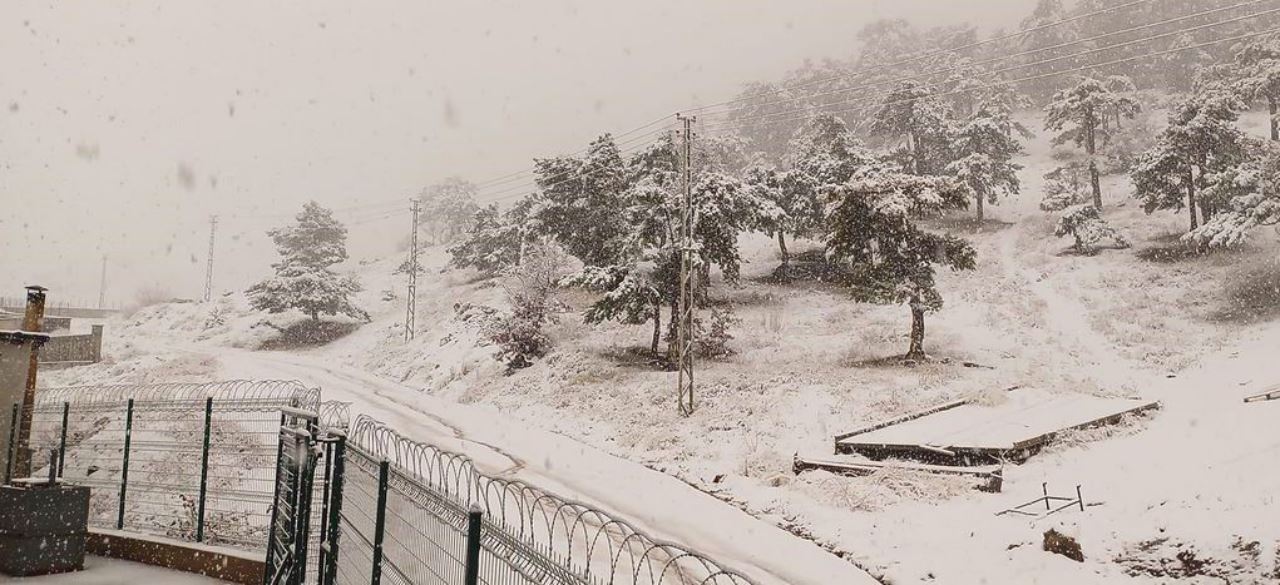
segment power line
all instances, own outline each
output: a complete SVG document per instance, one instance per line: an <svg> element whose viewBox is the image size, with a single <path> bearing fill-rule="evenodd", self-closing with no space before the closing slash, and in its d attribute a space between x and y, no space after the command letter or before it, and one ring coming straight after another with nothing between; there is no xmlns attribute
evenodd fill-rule
<svg viewBox="0 0 1280 585"><path fill-rule="evenodd" d="M1204 42L1176 48L1077 67L982 85L979 89L987 89L1031 81L1120 64L1137 60L1161 56L1202 48L1226 42L1235 41L1272 34L1280 30L1277 28ZM862 112L873 108L909 102L909 98L865 106L824 112L824 114L834 114ZM785 118L760 122L764 124L772 124L805 120L810 117L806 110L796 110L782 113L801 113L806 114L797 117ZM973 88L932 94L931 97L941 97L974 91ZM734 125L742 120L731 120L703 126L719 128ZM851 100L843 103L852 103L866 100Z"/></svg>

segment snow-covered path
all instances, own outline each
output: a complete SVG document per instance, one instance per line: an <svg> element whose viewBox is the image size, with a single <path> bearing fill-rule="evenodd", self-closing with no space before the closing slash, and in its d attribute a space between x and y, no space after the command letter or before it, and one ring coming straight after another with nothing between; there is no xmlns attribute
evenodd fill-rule
<svg viewBox="0 0 1280 585"><path fill-rule="evenodd" d="M490 407L447 402L402 385L316 356L202 347L199 351L217 354L225 378L294 379L322 388L324 399L353 402L353 416L362 412L387 423L404 434L471 457L485 473L518 478L558 494L605 509L655 537L687 545L765 585L871 584L877 581L858 568L811 543L741 511L670 476L608 454L567 437L524 426Z"/></svg>

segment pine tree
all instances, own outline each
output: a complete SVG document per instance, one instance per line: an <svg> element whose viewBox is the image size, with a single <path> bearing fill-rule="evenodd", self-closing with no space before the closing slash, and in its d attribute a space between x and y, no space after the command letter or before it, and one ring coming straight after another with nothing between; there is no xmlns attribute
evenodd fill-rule
<svg viewBox="0 0 1280 585"><path fill-rule="evenodd" d="M935 264L957 270L974 269L976 252L964 239L924 231L916 219L924 214L968 207L966 192L947 178L915 176L881 164L860 169L848 182L831 190L828 208L827 255L831 260L848 265L850 271L844 283L857 300L887 304L908 304L912 321L907 359L924 359L925 313L942 308L943 301L935 282Z"/></svg>
<svg viewBox="0 0 1280 585"><path fill-rule="evenodd" d="M606 265L587 265L580 271L565 278L563 284L603 294L584 312L584 320L592 324L611 320L637 325L651 319L654 325L651 349L656 356L662 335L661 316L663 303L671 306L668 329L674 326L674 315L678 314L678 280L681 244L676 237L682 207L676 195L677 180L675 152L670 136L663 136L628 160L626 174L632 183L621 198L624 203L611 211L626 229L617 237L613 263ZM698 243L694 253L694 265L700 276L694 300L704 300L710 267L717 266L726 280L733 283L737 280L741 261L738 242L739 235L755 224L760 204L739 181L721 171L726 162L738 158L723 154L735 149L734 144L718 144L713 138L695 142L695 167L701 171L691 187L695 204L694 240Z"/></svg>
<svg viewBox="0 0 1280 585"><path fill-rule="evenodd" d="M780 278L787 281L790 256L786 241L787 234L795 238L813 236L823 225L823 204L821 192L824 187L845 182L859 166L866 164L872 157L851 134L841 119L830 115L821 115L809 120L790 143L786 159L789 166L784 170L759 166L749 169L744 180L751 205L757 206L754 228L777 239L781 256Z"/></svg>
<svg viewBox="0 0 1280 585"><path fill-rule="evenodd" d="M1201 221L1208 222L1225 201L1200 197L1202 191L1215 185L1223 177L1221 173L1243 162L1246 156L1245 134L1234 125L1245 106L1233 92L1219 87L1203 89L1177 105L1169 115L1168 126L1159 136L1156 146L1143 154L1131 175L1135 188L1135 196L1143 201L1145 212L1150 213L1160 209L1189 210L1191 231L1195 231Z"/></svg>
<svg viewBox="0 0 1280 585"><path fill-rule="evenodd" d="M1245 161L1221 171L1208 179L1209 185L1205 190L1207 197L1224 202L1219 212L1198 228L1184 236L1185 240L1216 247L1223 247L1239 245L1245 242L1250 231L1256 227L1280 224L1280 146L1273 144L1253 144L1251 150L1255 151Z"/></svg>
<svg viewBox="0 0 1280 585"><path fill-rule="evenodd" d="M531 198L524 198L504 214L495 203L476 212L471 226L463 240L448 249L450 256L450 266L454 268L474 268L487 275L493 275L521 263L522 253L529 241L528 213L533 204Z"/></svg>
<svg viewBox="0 0 1280 585"><path fill-rule="evenodd" d="M618 260L627 230L620 211L625 205L624 194L628 188L627 167L612 137L607 134L591 142L583 158L561 157L535 160L539 197L530 214L541 234L551 237L570 254L589 266L610 266Z"/></svg>
<svg viewBox="0 0 1280 585"><path fill-rule="evenodd" d="M1257 38L1247 44L1237 52L1232 69L1232 75L1236 81L1237 87L1249 101L1262 101L1267 104L1270 117L1270 136L1272 141L1280 141L1280 35L1276 36Z"/></svg>
<svg viewBox="0 0 1280 585"><path fill-rule="evenodd" d="M905 142L904 147L895 153L895 158L901 161L902 166L914 175L937 175L953 158L950 147L954 131L951 123L949 107L935 97L922 85L912 80L902 83L887 95L871 120L869 129L872 135Z"/></svg>
<svg viewBox="0 0 1280 585"><path fill-rule="evenodd" d="M467 231L479 208L475 201L478 189L473 183L457 177L451 177L425 188L419 197L422 206L421 213L423 218L422 227L431 237L431 241L436 244L451 242Z"/></svg>
<svg viewBox="0 0 1280 585"><path fill-rule="evenodd" d="M953 147L955 153L959 158L948 165L947 169L970 193L976 204L976 217L980 224L984 219L984 203L996 203L1000 195L1014 195L1020 188L1017 172L1023 167L1012 160L1024 152L1018 137L1030 137L1029 131L1011 117L1013 102L1001 95L980 101L972 116L961 125L956 132Z"/></svg>
<svg viewBox="0 0 1280 585"><path fill-rule="evenodd" d="M296 224L268 231L282 259L273 265L275 276L252 286L246 292L254 309L277 313L292 309L299 310L318 322L320 315L343 315L368 320L370 315L352 303L350 296L362 289L354 276L339 276L330 267L348 259L345 247L346 228L333 218L331 211L312 201L306 204L296 218Z"/></svg>
<svg viewBox="0 0 1280 585"><path fill-rule="evenodd" d="M1102 198L1099 173L1096 159L1099 143L1104 141L1109 129L1107 118L1117 111L1121 116L1133 118L1140 109L1140 105L1129 93L1115 93L1109 90L1104 82L1085 76L1075 87L1055 93L1052 101L1046 108L1047 115L1045 125L1047 130L1061 132L1052 140L1056 146L1070 142L1086 150L1094 206L1102 209Z"/></svg>

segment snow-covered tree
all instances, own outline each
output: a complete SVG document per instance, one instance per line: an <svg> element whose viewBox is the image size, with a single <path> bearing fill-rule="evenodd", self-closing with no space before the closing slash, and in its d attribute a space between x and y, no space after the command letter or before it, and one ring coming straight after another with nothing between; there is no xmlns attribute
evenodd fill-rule
<svg viewBox="0 0 1280 585"><path fill-rule="evenodd" d="M628 161L627 175L632 182L622 198L625 204L612 211L626 228L619 236L613 264L599 266L587 265L579 272L565 278L563 285L587 289L603 295L584 312L584 319L591 323L613 320L629 324L639 324L653 319L654 330L651 348L656 355L661 337L661 311L663 304L670 304L672 317L678 313L678 279L681 243L677 238L681 214L675 152L669 136L664 136L639 152ZM737 243L740 234L755 225L761 204L742 183L720 170L725 161L734 158L715 155L733 148L708 139L695 143L695 165L700 171L691 188L694 204L694 262L699 288L694 298L704 298L711 265L717 266L727 281L736 282L741 261Z"/></svg>
<svg viewBox="0 0 1280 585"><path fill-rule="evenodd" d="M476 203L477 188L473 183L457 177L451 177L425 188L419 196L421 204L422 227L431 237L432 244L449 243L467 231L479 207Z"/></svg>
<svg viewBox="0 0 1280 585"><path fill-rule="evenodd" d="M976 203L976 215L979 222L984 221L984 203L996 203L999 196L1016 194L1020 188L1017 173L1022 167L1012 160L1024 151L1019 137L1029 137L1029 131L1012 118L1012 104L1004 101L982 100L972 115L957 128L952 147L957 158L946 167L947 172L957 178L960 184L967 188Z"/></svg>
<svg viewBox="0 0 1280 585"><path fill-rule="evenodd" d="M346 228L333 217L331 211L313 201L304 205L303 210L297 215L295 224L268 231L282 259L273 265L275 276L250 287L246 292L254 309L275 313L296 309L310 316L313 321L318 321L321 315L342 315L368 320L368 314L353 304L350 296L362 289L354 276L343 276L334 272L331 267L346 260Z"/></svg>
<svg viewBox="0 0 1280 585"><path fill-rule="evenodd" d="M1089 180L1089 173L1087 164L1081 161L1074 161L1055 168L1044 175L1044 190L1040 208L1045 211L1059 211L1088 201L1091 196L1086 185Z"/></svg>
<svg viewBox="0 0 1280 585"><path fill-rule="evenodd" d="M1189 210L1191 231L1195 231L1202 219L1206 223L1226 201L1206 198L1206 192L1225 176L1221 174L1244 161L1247 155L1245 134L1234 125L1245 105L1234 92L1218 87L1203 89L1179 103L1169 115L1168 126L1159 136L1156 146L1143 154L1131 175L1135 188L1135 196L1142 200L1147 214L1162 209ZM1209 196L1223 191L1209 190Z"/></svg>
<svg viewBox="0 0 1280 585"><path fill-rule="evenodd" d="M938 175L952 159L951 146L953 131L948 105L936 98L922 85L914 81L907 81L900 84L886 96L872 118L869 129L872 135L905 142L903 147L894 153L895 158L900 160L903 167L916 175Z"/></svg>
<svg viewBox="0 0 1280 585"><path fill-rule="evenodd" d="M589 266L610 266L618 260L628 228L620 211L625 205L624 195L628 187L627 166L612 137L607 134L593 141L583 157L559 157L535 160L537 180L540 193L530 216L535 221L539 231L555 240L570 254Z"/></svg>
<svg viewBox="0 0 1280 585"><path fill-rule="evenodd" d="M1256 38L1247 43L1237 52L1232 73L1239 89L1247 99L1261 101L1267 104L1270 117L1270 136L1272 141L1280 141L1280 35Z"/></svg>
<svg viewBox="0 0 1280 585"><path fill-rule="evenodd" d="M778 240L782 264L778 272L783 280L787 280L790 255L786 241L788 235L796 238L814 236L823 226L823 200L820 192L825 185L839 184L847 180L858 167L867 163L873 158L852 135L841 119L830 115L821 115L809 120L790 143L786 160L788 167L784 170L759 166L747 170L745 181L750 204L757 206L755 228Z"/></svg>
<svg viewBox="0 0 1280 585"><path fill-rule="evenodd" d="M1254 148L1260 151L1239 164L1228 168L1210 177L1205 192L1210 198L1224 202L1217 213L1198 228L1184 236L1184 240L1217 247L1235 246L1243 243L1252 229L1261 226L1280 224L1280 146L1272 144L1256 144Z"/></svg>
<svg viewBox="0 0 1280 585"><path fill-rule="evenodd" d="M529 241L528 214L533 203L531 199L525 198L503 214L495 203L477 211L465 237L458 243L448 249L450 256L449 266L456 268L474 268L485 274L494 274L520 263L522 251Z"/></svg>
<svg viewBox="0 0 1280 585"><path fill-rule="evenodd" d="M922 228L916 218L924 214L968 207L967 193L949 178L925 177L904 173L887 165L879 164L860 169L849 181L829 190L827 254L832 261L846 265L850 269L844 282L857 300L888 304L907 304L910 309L912 324L907 359L924 359L925 313L941 308L943 301L936 285L935 266L942 265L957 270L973 269L975 265L975 251L965 240L948 235L936 234Z"/></svg>
<svg viewBox="0 0 1280 585"><path fill-rule="evenodd" d="M1075 205L1066 209L1060 218L1055 230L1055 235L1059 237L1073 236L1075 251L1086 254L1093 254L1107 242L1118 248L1126 248L1130 246L1125 238L1104 220L1096 207L1087 205Z"/></svg>
<svg viewBox="0 0 1280 585"><path fill-rule="evenodd" d="M1047 130L1059 132L1053 139L1055 146L1070 142L1084 148L1088 156L1088 164L1094 205L1102 209L1102 198L1098 166L1096 158L1099 146L1105 139L1110 127L1107 121L1117 113L1121 116L1132 118L1140 109L1140 105L1128 92L1116 93L1109 90L1105 82L1085 76L1074 87L1055 93L1052 101L1045 109L1047 115L1045 125Z"/></svg>

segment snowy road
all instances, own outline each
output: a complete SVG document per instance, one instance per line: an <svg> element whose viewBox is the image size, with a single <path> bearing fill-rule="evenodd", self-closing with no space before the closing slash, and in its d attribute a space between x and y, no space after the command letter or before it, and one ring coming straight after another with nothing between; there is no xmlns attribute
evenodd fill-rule
<svg viewBox="0 0 1280 585"><path fill-rule="evenodd" d="M294 379L322 388L324 399L353 402L352 416L363 412L388 424L407 436L467 455L486 473L524 480L558 494L603 508L655 537L687 545L765 585L871 584L877 581L853 565L798 537L749 515L670 476L608 454L567 437L528 427L487 406L459 404L440 400L411 388L319 357L273 352L254 352L221 348L201 348L201 352L212 352L221 360L223 378Z"/></svg>

